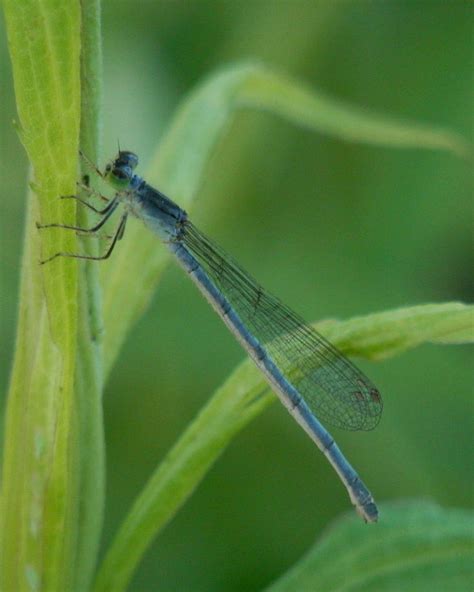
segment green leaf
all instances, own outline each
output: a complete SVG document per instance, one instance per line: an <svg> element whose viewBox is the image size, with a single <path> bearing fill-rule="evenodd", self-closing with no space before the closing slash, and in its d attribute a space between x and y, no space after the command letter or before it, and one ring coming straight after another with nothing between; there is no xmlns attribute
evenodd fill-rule
<svg viewBox="0 0 474 592"><path fill-rule="evenodd" d="M423 343L453 344L474 343L474 306L456 302L439 304L427 304L397 309L364 317L356 317L342 324L331 320L318 324L318 329L325 334L330 341L337 339L340 348L348 355L357 355L374 360L378 360L388 358L413 348ZM352 350L353 342L357 342L357 351Z"/></svg>
<svg viewBox="0 0 474 592"><path fill-rule="evenodd" d="M310 129L347 141L397 148L418 148L446 150L465 158L472 158L473 154L472 146L456 133L444 129L412 122L398 121L388 116L378 114L367 109L348 104L335 98L300 84L295 80L267 70L262 69L249 78L239 97L240 106L261 109L281 116Z"/></svg>
<svg viewBox="0 0 474 592"><path fill-rule="evenodd" d="M78 504L78 479L73 467L77 465L78 449L74 385L77 314L77 266L64 258L46 266L39 266L39 260L58 250L74 251L75 237L70 232L39 233L35 226L36 221L50 221L60 218L73 222L74 206L61 204L57 196L74 193L77 173L80 109L79 66L81 21L78 2L4 0L3 4L13 71L21 138L30 159L36 195L30 194L21 275L18 334L7 407L2 485L0 551L2 558L0 585L1 589L18 591L35 589L66 590L71 586L77 540L76 516Z"/></svg>
<svg viewBox="0 0 474 592"><path fill-rule="evenodd" d="M208 163L219 141L226 132L232 120L241 109L256 109L268 111L306 128L342 139L388 147L412 147L447 150L458 155L472 154L472 147L458 135L452 132L411 123L398 122L346 104L259 65L245 64L228 68L210 77L189 96L178 109L162 142L147 176L148 182L156 185L184 208L190 208L201 184ZM144 232L140 223L132 221L124 238L122 246L103 270L105 325L107 329L104 345L105 365L109 371L128 331L149 303L169 259L169 254L151 233Z"/></svg>
<svg viewBox="0 0 474 592"><path fill-rule="evenodd" d="M218 390L196 419L189 427L158 468L133 506L118 533L101 567L95 588L96 592L119 591L125 588L140 559L153 538L175 514L234 436L275 399L261 373L247 357L235 370ZM457 304L437 305L438 313L433 310L433 305L421 306L397 311L371 315L348 321L330 322L331 341L344 352L350 351L356 355L371 355L373 348L381 355L392 355L401 350L385 339L384 331L404 334L407 344L421 339L414 318L423 318L424 307L431 320L432 333L424 329L425 340L431 341L439 336L438 320L443 321L450 310L470 310L474 308ZM461 321L454 315L450 316L453 329L461 334L469 326L471 318L464 314ZM449 332L449 322L443 324L445 332ZM371 338L371 348L367 347L367 335ZM379 323L378 341L374 326ZM322 330L328 323L322 323L316 326Z"/></svg>
<svg viewBox="0 0 474 592"><path fill-rule="evenodd" d="M445 509L435 504L424 501L411 501L402 503L383 504L380 508L380 522L375 527L367 527L351 515L337 521L296 566L274 584L267 588L268 592L312 592L319 590L326 592L339 591L384 592L406 590L413 592L443 592L448 590L465 591L471 590L474 579L474 512L458 509Z"/></svg>

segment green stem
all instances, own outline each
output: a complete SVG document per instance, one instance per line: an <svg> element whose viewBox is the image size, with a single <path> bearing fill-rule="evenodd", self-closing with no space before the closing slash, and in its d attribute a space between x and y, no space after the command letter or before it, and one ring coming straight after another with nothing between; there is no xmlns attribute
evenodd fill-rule
<svg viewBox="0 0 474 592"><path fill-rule="evenodd" d="M79 267L77 359L75 387L78 402L80 455L81 492L79 503L78 540L74 590L88 590L96 562L103 521L105 489L105 456L102 403L103 381L102 352L102 318L101 297L98 266L81 262ZM97 161L101 121L102 78L102 59L100 2L96 0L82 0L81 5L82 15L81 38L81 118L80 141L81 149L93 162ZM97 255L98 243L89 238L80 242L81 251ZM78 208L78 226L88 226L90 216L86 208Z"/></svg>

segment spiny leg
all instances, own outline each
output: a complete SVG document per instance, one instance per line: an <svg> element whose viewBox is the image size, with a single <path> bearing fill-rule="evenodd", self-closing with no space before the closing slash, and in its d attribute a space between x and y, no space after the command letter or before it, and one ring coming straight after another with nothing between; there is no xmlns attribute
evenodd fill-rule
<svg viewBox="0 0 474 592"><path fill-rule="evenodd" d="M76 187L90 198L94 197L106 202L110 201L110 199L101 193L97 190L84 183L76 182ZM71 196L60 196L60 199L69 197Z"/></svg>
<svg viewBox="0 0 474 592"><path fill-rule="evenodd" d="M107 259L112 253L114 248L117 241L121 239L124 233L127 217L126 211L122 216L116 231L114 235L111 243L109 247L104 255L98 256L76 254L72 253L60 252L40 262L42 265L51 261L58 257L64 257L81 259L88 260L94 260L98 261Z"/></svg>
<svg viewBox="0 0 474 592"><path fill-rule="evenodd" d="M56 223L48 224L44 225L36 223L37 228L41 229L50 228L61 228L65 229L74 230L84 233L95 233L104 225L114 212L117 207L119 203L117 198L114 198L106 207L102 212L97 212L103 215L102 219L94 227L90 228L85 228L77 226L71 225L67 225Z"/></svg>
<svg viewBox="0 0 474 592"><path fill-rule="evenodd" d="M100 215L104 215L108 210L115 198L110 201L104 196L98 194L100 198L108 202L108 205L104 208L100 210L91 205L91 204L82 198L76 195L69 195L61 196L60 199L76 199L80 203L92 211Z"/></svg>
<svg viewBox="0 0 474 592"><path fill-rule="evenodd" d="M118 228L117 236L116 240L119 241L123 238L125 230L126 215L128 215L125 212L125 223L124 221L123 225L119 225L119 230Z"/></svg>

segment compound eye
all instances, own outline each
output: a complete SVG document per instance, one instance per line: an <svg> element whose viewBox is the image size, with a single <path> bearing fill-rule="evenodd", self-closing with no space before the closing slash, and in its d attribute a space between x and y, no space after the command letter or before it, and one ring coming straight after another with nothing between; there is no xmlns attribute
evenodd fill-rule
<svg viewBox="0 0 474 592"><path fill-rule="evenodd" d="M128 151L121 151L119 155L119 160L124 164L128 166L131 170L135 169L138 163L138 159L137 155L132 152Z"/></svg>
<svg viewBox="0 0 474 592"><path fill-rule="evenodd" d="M132 170L136 168L138 164L138 158L134 153L130 153L129 162L130 166Z"/></svg>

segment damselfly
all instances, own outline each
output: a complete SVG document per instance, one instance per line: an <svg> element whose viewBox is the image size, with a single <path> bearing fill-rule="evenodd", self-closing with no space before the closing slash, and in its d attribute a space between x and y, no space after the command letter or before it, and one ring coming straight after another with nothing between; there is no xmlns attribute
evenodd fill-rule
<svg viewBox="0 0 474 592"><path fill-rule="evenodd" d="M271 387L291 414L323 452L338 474L357 510L367 522L377 521L378 510L371 494L318 418L340 428L351 430L370 430L376 426L380 418L383 405L379 392L372 382L339 351L294 312L265 290L227 254L206 236L189 220L186 212L162 193L152 187L134 172L139 158L130 151L119 151L118 156L101 171L96 171L115 191L114 196L100 211L79 197L76 198L102 217L93 228L86 229L59 224L37 225L41 227L61 227L83 232L96 233L122 204L123 210L117 228L105 254L98 257L68 253L57 253L42 263L50 261L60 256L97 260L107 259L124 232L128 214L142 220L148 228L156 234L172 253L263 374Z"/></svg>

